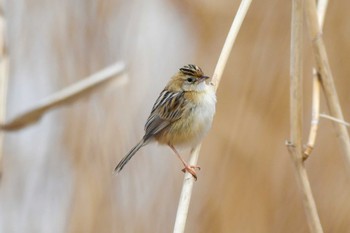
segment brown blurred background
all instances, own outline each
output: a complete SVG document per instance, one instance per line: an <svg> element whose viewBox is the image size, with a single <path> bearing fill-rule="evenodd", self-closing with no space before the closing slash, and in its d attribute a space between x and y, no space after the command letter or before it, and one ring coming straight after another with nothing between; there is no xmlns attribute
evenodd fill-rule
<svg viewBox="0 0 350 233"><path fill-rule="evenodd" d="M183 176L180 163L168 148L152 145L142 149L117 177L111 175L116 164L143 135L143 125L157 96L170 77L181 66L190 63L198 64L208 75L212 75L227 33L240 2L236 0L215 1L205 0L199 1L151 0L147 1L107 0L31 0L6 0L3 12L7 21L7 40L10 59L10 71L7 107L7 120L33 105L39 100L119 60L127 63L128 83L121 87L101 89L88 97L69 106L51 111L37 124L20 131L6 134L0 191L0 231L4 233L87 233L172 232ZM307 233L308 229L292 163L284 144L289 137L289 61L291 1L268 0L253 2L239 34L218 92L217 111L212 129L204 141L199 163L202 168L194 188L186 232L263 233ZM321 119L315 150L306 164L324 232L350 232L350 176L349 167L340 151L331 122ZM349 64L350 58L350 24L349 17L350 1L330 1L325 22L324 37L345 119L350 120ZM304 91L304 143L309 129L313 56L305 30ZM326 106L322 103L321 112L327 112Z"/></svg>

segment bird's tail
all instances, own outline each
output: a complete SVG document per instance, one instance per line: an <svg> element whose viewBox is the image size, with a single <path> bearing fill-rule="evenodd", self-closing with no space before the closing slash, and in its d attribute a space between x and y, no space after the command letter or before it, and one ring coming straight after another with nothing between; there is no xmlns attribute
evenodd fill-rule
<svg viewBox="0 0 350 233"><path fill-rule="evenodd" d="M140 148L146 144L144 140L142 139L138 144L133 147L130 151L118 164L114 170L115 173L119 173L127 163L135 154Z"/></svg>

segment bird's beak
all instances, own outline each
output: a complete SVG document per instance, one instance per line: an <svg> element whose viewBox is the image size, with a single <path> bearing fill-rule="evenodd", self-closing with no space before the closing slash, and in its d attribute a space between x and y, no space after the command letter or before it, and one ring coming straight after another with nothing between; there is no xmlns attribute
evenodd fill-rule
<svg viewBox="0 0 350 233"><path fill-rule="evenodd" d="M202 82L210 78L207 76L200 76L202 77L198 78L198 82Z"/></svg>

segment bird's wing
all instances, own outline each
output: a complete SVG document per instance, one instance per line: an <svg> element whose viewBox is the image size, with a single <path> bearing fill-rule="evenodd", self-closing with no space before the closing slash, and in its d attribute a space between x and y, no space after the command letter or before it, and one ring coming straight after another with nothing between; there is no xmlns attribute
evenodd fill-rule
<svg viewBox="0 0 350 233"><path fill-rule="evenodd" d="M150 115L145 125L145 133L144 140L148 139L152 136L158 133L167 127L173 122L181 118L184 112L186 104L186 100L184 97L184 92L172 92L167 90L163 90L160 94L153 107Z"/></svg>

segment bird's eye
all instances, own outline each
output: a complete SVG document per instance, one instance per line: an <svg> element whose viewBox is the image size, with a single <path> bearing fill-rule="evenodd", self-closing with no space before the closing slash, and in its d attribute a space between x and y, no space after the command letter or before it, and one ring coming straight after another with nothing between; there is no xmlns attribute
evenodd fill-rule
<svg viewBox="0 0 350 233"><path fill-rule="evenodd" d="M188 80L187 81L191 83L195 81L195 79L191 77L190 77L186 79Z"/></svg>

